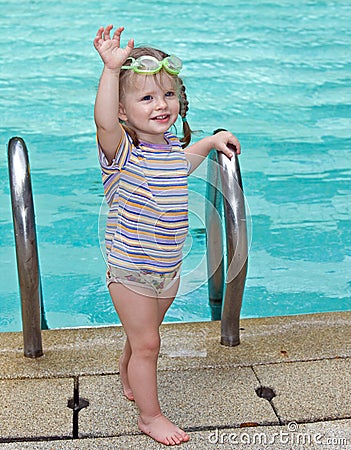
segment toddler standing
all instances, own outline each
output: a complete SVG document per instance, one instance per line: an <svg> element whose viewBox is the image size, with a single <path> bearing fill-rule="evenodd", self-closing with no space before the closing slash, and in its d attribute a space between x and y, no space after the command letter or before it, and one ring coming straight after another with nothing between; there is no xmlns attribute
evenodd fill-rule
<svg viewBox="0 0 351 450"><path fill-rule="evenodd" d="M123 27L118 27L111 37L112 25L98 29L94 44L104 64L95 103L95 119L105 195L109 208L106 230L107 272L107 282L112 300L127 336L125 345L119 364L120 375L125 397L134 400L139 410L138 426L140 430L164 445L177 445L189 440L189 435L162 414L158 398L157 385L157 363L160 347L159 327L178 290L183 245L188 231L188 202L187 177L214 148L231 158L233 154L228 146L234 146L240 154L240 143L230 132L223 132L207 137L188 147L191 139L191 131L186 118L188 103L185 88L179 74L182 68L181 59L153 48L134 48L134 42L131 38L125 48L121 47L120 42ZM179 140L170 130L180 114L183 124L183 137Z"/></svg>

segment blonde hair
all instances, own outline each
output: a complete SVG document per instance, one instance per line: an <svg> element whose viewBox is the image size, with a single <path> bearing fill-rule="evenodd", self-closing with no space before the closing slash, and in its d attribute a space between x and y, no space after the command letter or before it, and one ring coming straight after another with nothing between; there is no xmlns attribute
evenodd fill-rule
<svg viewBox="0 0 351 450"><path fill-rule="evenodd" d="M179 76L170 74L163 69L161 71L164 75L168 76L174 85L179 98L180 107L179 114L182 118L183 130L183 136L180 140L183 148L189 145L191 140L191 130L186 117L189 108L188 107L189 103L187 99L186 90L182 80ZM152 56L161 61L169 55L163 51L149 47L138 47L133 49L130 56L136 59L142 55ZM120 88L120 98L123 99L124 93L127 86L132 82L132 78L135 74L133 70L121 70L120 75L119 90ZM139 146L139 140L135 131L122 122L121 124L131 137L135 146ZM157 77L157 83L161 82L156 73L153 77ZM128 59L125 63L128 64Z"/></svg>

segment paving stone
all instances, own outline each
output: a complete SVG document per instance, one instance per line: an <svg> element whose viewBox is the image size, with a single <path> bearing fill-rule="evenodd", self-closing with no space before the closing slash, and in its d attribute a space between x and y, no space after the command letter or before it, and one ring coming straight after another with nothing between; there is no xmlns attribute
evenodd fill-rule
<svg viewBox="0 0 351 450"><path fill-rule="evenodd" d="M118 356L125 340L122 327L97 327L91 328L56 330L46 330L42 332L44 356L34 359L24 357L21 345L22 337L20 333L0 333L0 379L28 378L45 378L75 376L83 374L100 374L103 367L104 373L118 373Z"/></svg>
<svg viewBox="0 0 351 450"><path fill-rule="evenodd" d="M12 380L0 381L0 435L2 439L10 438L20 438L54 436L72 436L72 410L67 407L67 400L73 396L73 379L52 379L48 380Z"/></svg>
<svg viewBox="0 0 351 450"><path fill-rule="evenodd" d="M277 418L268 402L256 395L255 389L259 385L251 368L236 368L230 369L224 368L220 370L190 370L178 372L166 371L159 372L159 393L161 406L164 414L180 427L187 428L215 426L238 426L243 423L253 422L261 424L267 424L278 423ZM80 377L80 395L89 400L90 407L80 412L80 433L84 436L104 436L120 434L128 432L137 433L137 410L133 402L127 401L122 394L122 388L118 376Z"/></svg>
<svg viewBox="0 0 351 450"><path fill-rule="evenodd" d="M80 435L97 436L105 436L121 434L129 432L139 432L136 424L138 416L137 408L134 403L126 399L122 392L122 387L118 375L108 375L104 376L83 376L79 378L79 388L80 396L89 400L89 407L83 410L79 414L79 431Z"/></svg>
<svg viewBox="0 0 351 450"><path fill-rule="evenodd" d="M241 320L241 345L234 347L226 347L219 344L220 338L220 322L181 324L181 327L167 325L162 328L162 342L161 355L159 367L167 369L178 367L182 368L238 366L248 366L282 362L309 360L338 357L351 357L351 345L345 345L346 342L351 342L351 311L342 313L302 315L298 316L274 317Z"/></svg>
<svg viewBox="0 0 351 450"><path fill-rule="evenodd" d="M162 404L165 414L177 423L181 422L182 427L229 426L238 426L244 423L253 422L261 424L279 423L269 403L258 397L255 390L259 384L251 368L234 367L232 368L185 370L186 371L168 371L161 373L160 381Z"/></svg>
<svg viewBox="0 0 351 450"><path fill-rule="evenodd" d="M257 375L262 385L272 388L276 395L272 400L277 412L283 423L287 423L292 421L303 422L337 419L351 417L351 398L350 383L351 359L332 359L322 361L276 364L254 367Z"/></svg>

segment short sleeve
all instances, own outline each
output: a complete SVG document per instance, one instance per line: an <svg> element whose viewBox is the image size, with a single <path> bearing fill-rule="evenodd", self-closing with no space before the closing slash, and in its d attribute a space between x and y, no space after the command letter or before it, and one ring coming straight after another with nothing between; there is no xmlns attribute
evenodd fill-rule
<svg viewBox="0 0 351 450"><path fill-rule="evenodd" d="M123 128L122 130L122 134L120 142L116 149L115 157L110 164L105 155L101 146L99 142L97 142L98 146L98 150L99 160L101 167L105 172L118 171L122 170L125 166L129 159L130 153L131 153L132 145L131 140Z"/></svg>
<svg viewBox="0 0 351 450"><path fill-rule="evenodd" d="M188 177L191 173L192 169L192 164L186 157L187 171L187 172Z"/></svg>

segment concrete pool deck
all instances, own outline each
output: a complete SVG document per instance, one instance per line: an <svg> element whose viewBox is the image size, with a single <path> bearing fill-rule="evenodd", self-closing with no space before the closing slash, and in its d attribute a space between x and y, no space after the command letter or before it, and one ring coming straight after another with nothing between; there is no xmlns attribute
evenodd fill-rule
<svg viewBox="0 0 351 450"><path fill-rule="evenodd" d="M162 325L162 346L159 364L159 391L162 408L166 415L189 432L191 440L178 448L199 450L216 449L351 449L351 311L308 315L241 320L241 345L232 348L220 346L220 322L169 324ZM124 336L121 326L43 331L44 356L35 360L23 357L22 333L0 333L0 449L158 449L166 447L139 433L136 423L137 411L134 403L127 401L121 393L117 361L123 346ZM78 413L79 439L73 439L73 412L66 404L74 396L74 386L79 396L89 401L89 405Z"/></svg>

